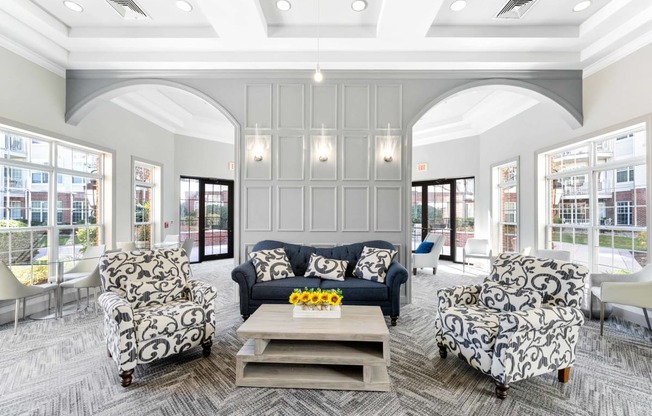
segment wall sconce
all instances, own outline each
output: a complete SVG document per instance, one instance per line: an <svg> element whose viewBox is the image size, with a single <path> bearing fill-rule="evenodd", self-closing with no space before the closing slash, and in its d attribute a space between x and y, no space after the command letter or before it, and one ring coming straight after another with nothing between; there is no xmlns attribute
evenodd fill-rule
<svg viewBox="0 0 652 416"><path fill-rule="evenodd" d="M330 152L330 146L327 135L325 136L324 126L322 123L321 131L321 135L318 139L316 152L319 161L324 162L328 161L328 156Z"/></svg>
<svg viewBox="0 0 652 416"><path fill-rule="evenodd" d="M254 161L259 162L263 160L264 155L269 147L269 142L268 140L269 136L261 135L259 133L258 126L256 122L255 128L255 132L254 136L249 136L249 149L252 155Z"/></svg>
<svg viewBox="0 0 652 416"><path fill-rule="evenodd" d="M390 134L390 123L388 123L387 132L384 143L382 147L382 152L383 160L388 163L393 161L393 156L396 145L394 139Z"/></svg>

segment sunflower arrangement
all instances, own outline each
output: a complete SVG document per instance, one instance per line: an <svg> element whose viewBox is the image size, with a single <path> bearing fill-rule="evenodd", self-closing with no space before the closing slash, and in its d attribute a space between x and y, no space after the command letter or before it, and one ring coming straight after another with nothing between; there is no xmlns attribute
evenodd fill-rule
<svg viewBox="0 0 652 416"><path fill-rule="evenodd" d="M333 307L341 305L343 298L341 289L333 289L323 290L319 288L305 288L303 289L295 288L289 298L290 303L296 306L306 307L312 309L329 309Z"/></svg>

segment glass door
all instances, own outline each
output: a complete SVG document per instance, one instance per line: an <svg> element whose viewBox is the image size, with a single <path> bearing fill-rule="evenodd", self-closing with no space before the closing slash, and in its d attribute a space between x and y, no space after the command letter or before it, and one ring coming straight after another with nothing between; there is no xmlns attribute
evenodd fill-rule
<svg viewBox="0 0 652 416"><path fill-rule="evenodd" d="M439 234L445 237L441 258L458 262L462 262L462 249L467 239L473 237L474 223L474 178L463 178L459 179L446 179L424 182L414 182L412 188L412 250L416 249L430 231Z"/></svg>
<svg viewBox="0 0 652 416"><path fill-rule="evenodd" d="M191 262L196 262L233 257L233 181L199 178L181 177L180 186L180 236L181 242L190 237L193 241L193 248L190 258Z"/></svg>

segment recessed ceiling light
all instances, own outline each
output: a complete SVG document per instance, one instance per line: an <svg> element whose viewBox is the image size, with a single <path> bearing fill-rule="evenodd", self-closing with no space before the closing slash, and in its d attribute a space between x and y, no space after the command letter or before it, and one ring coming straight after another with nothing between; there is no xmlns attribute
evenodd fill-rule
<svg viewBox="0 0 652 416"><path fill-rule="evenodd" d="M367 2L364 0L356 0L352 2L351 6L354 11L359 12L360 12L366 9L367 7Z"/></svg>
<svg viewBox="0 0 652 416"><path fill-rule="evenodd" d="M278 0L276 3L276 8L282 11L287 11L291 9L291 4L289 1L285 0Z"/></svg>
<svg viewBox="0 0 652 416"><path fill-rule="evenodd" d="M450 9L455 12L460 11L466 7L467 2L464 0L458 0L456 1L455 1L450 5Z"/></svg>
<svg viewBox="0 0 652 416"><path fill-rule="evenodd" d="M77 3L68 0L63 2L63 4L69 9L76 12L82 12L83 10L82 6Z"/></svg>
<svg viewBox="0 0 652 416"><path fill-rule="evenodd" d="M186 1L182 0L179 0L175 2L176 6L176 7L185 12L189 12L193 10L193 8L191 4Z"/></svg>
<svg viewBox="0 0 652 416"><path fill-rule="evenodd" d="M576 4L573 9L574 12L578 12L582 11L586 9L590 6L592 2L589 0L585 0L587 1L582 1Z"/></svg>

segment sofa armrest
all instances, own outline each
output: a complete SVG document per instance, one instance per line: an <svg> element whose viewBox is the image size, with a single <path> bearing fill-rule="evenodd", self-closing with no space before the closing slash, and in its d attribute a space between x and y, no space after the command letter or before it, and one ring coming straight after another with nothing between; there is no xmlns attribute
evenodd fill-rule
<svg viewBox="0 0 652 416"><path fill-rule="evenodd" d="M188 280L187 285L190 291L190 300L196 304L201 305L206 315L205 322L205 329L204 340L212 339L215 329L215 300L217 296L217 292L215 288L204 282L196 280Z"/></svg>
<svg viewBox="0 0 652 416"><path fill-rule="evenodd" d="M473 305L478 303L479 296L481 289L481 285L471 285L467 286L458 286L440 289L437 291L438 303L438 310L441 310L452 307L457 306Z"/></svg>
<svg viewBox="0 0 652 416"><path fill-rule="evenodd" d="M251 289L256 281L256 271L252 261L250 260L241 264L234 269L231 274L232 280L236 282L239 286L240 308L242 315L248 315L249 303L249 299L251 295Z"/></svg>
<svg viewBox="0 0 652 416"><path fill-rule="evenodd" d="M389 294L391 302L391 316L396 317L400 316L400 289L401 285L407 282L409 274L406 268L394 259L390 264L385 277L385 283L389 289Z"/></svg>
<svg viewBox="0 0 652 416"><path fill-rule="evenodd" d="M105 292L99 296L98 301L104 313L104 325L107 347L117 365L119 371L127 371L136 367L137 363L137 345L133 309L127 300L112 292Z"/></svg>

